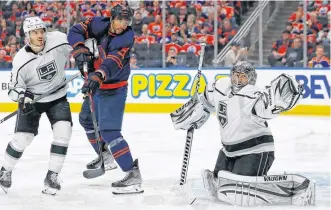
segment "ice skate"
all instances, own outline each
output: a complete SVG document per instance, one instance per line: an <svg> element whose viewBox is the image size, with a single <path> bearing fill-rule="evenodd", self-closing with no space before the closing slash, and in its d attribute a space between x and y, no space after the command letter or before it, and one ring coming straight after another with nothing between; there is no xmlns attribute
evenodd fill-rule
<svg viewBox="0 0 331 210"><path fill-rule="evenodd" d="M143 193L144 191L142 188L142 180L140 172L138 165L138 160L135 160L133 164L133 169L127 172L126 176L121 180L116 182L112 183L113 190L113 194L117 194L115 195L122 194L134 194Z"/></svg>
<svg viewBox="0 0 331 210"><path fill-rule="evenodd" d="M113 157L109 150L106 151L102 153L105 168L106 172L108 170L112 170L117 168L117 166ZM96 169L100 167L101 167L101 159L99 155L98 157L86 165L86 168L89 169Z"/></svg>
<svg viewBox="0 0 331 210"><path fill-rule="evenodd" d="M204 187L209 196L214 197L216 197L217 193L217 179L211 171L207 169L203 170L202 169L201 175L202 175Z"/></svg>
<svg viewBox="0 0 331 210"><path fill-rule="evenodd" d="M51 195L55 195L57 191L59 191L61 188L61 184L60 186L61 181L58 176L58 173L53 172L49 170L44 181L44 184L45 186L42 192L42 193Z"/></svg>
<svg viewBox="0 0 331 210"><path fill-rule="evenodd" d="M6 193L8 192L8 188L10 188L12 183L11 178L12 171L7 171L3 166L0 171L0 185L1 187L4 191Z"/></svg>

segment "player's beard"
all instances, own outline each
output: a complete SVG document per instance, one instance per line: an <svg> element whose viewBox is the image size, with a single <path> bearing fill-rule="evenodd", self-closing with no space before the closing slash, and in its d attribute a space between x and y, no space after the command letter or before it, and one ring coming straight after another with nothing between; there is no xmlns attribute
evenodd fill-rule
<svg viewBox="0 0 331 210"><path fill-rule="evenodd" d="M125 30L121 28L117 28L116 30L115 28L115 32L116 34L120 34Z"/></svg>

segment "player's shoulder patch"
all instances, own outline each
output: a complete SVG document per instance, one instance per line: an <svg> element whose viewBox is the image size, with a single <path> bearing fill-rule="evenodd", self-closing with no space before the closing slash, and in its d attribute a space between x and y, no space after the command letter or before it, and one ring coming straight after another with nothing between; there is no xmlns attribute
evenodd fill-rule
<svg viewBox="0 0 331 210"><path fill-rule="evenodd" d="M231 82L230 77L225 77L223 78L217 79L214 84L214 87L216 91L224 95L226 94L229 89L231 85Z"/></svg>

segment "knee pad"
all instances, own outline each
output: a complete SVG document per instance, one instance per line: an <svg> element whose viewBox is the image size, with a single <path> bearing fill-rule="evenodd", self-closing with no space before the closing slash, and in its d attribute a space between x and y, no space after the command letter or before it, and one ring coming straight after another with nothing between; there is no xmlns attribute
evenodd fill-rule
<svg viewBox="0 0 331 210"><path fill-rule="evenodd" d="M68 146L71 137L72 131L72 129L71 122L67 121L57 121L53 126L53 131L54 139L53 143L57 144L60 146Z"/></svg>
<svg viewBox="0 0 331 210"><path fill-rule="evenodd" d="M32 133L20 132L16 132L18 133L15 133L11 142L10 141L11 146L17 150L18 151L24 151L24 150L27 146L31 144L31 143L34 138L34 134Z"/></svg>

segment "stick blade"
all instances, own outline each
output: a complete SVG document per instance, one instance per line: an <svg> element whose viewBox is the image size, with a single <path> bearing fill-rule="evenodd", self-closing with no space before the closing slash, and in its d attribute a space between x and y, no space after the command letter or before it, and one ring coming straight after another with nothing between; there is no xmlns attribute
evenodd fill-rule
<svg viewBox="0 0 331 210"><path fill-rule="evenodd" d="M105 174L105 169L102 167L95 169L91 169L83 171L83 175L86 179L90 179L95 178L101 176Z"/></svg>
<svg viewBox="0 0 331 210"><path fill-rule="evenodd" d="M192 205L196 200L196 198L192 191L191 187L187 184L182 184L184 185L176 185L176 187L175 187L179 192L184 199L186 200L189 205Z"/></svg>

